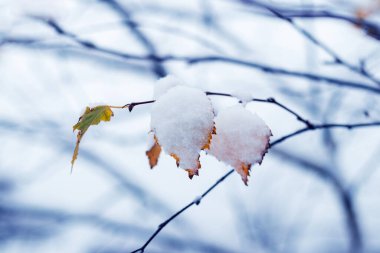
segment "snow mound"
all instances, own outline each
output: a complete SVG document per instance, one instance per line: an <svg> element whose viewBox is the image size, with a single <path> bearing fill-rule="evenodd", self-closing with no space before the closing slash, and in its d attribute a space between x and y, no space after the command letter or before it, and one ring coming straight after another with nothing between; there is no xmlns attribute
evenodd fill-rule
<svg viewBox="0 0 380 253"><path fill-rule="evenodd" d="M173 75L168 75L164 77L159 79L156 83L154 87L154 98L156 99L165 93L170 89L176 86L185 86L185 84L182 80L177 77Z"/></svg>
<svg viewBox="0 0 380 253"><path fill-rule="evenodd" d="M152 108L151 119L151 128L154 133L159 143L165 152L173 156L177 161L177 166L189 171L189 176L196 175L199 167L199 153L209 142L214 125L213 121L214 115L211 102L204 92L198 89L185 86L175 86L162 95L158 97Z"/></svg>
<svg viewBox="0 0 380 253"><path fill-rule="evenodd" d="M237 106L230 107L220 112L215 119L216 134L213 133L209 153L216 157L218 160L222 161L231 166L242 176L243 181L247 184L247 177L249 174L249 167L255 163L261 163L264 156L269 146L269 139L271 135L271 132L269 128L261 118L247 110L240 105L235 105Z"/></svg>
<svg viewBox="0 0 380 253"><path fill-rule="evenodd" d="M246 90L240 89L236 89L231 92L231 95L237 98L241 103L244 106L248 103L252 101L253 97L251 93Z"/></svg>

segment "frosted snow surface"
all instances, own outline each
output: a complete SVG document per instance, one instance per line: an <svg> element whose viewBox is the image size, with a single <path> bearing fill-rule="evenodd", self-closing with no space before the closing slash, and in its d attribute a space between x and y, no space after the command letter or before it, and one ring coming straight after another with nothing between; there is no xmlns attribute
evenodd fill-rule
<svg viewBox="0 0 380 253"><path fill-rule="evenodd" d="M213 121L214 115L211 102L204 92L198 89L185 86L175 86L159 97L153 105L151 116L151 128L154 132L157 138L158 142L162 147L166 153L176 155L179 159L179 167L186 169L197 169L199 164L198 160L200 150L207 144L213 128Z"/></svg>
<svg viewBox="0 0 380 253"><path fill-rule="evenodd" d="M237 98L242 104L243 105L245 106L247 103L252 101L253 97L251 93L245 89L234 89L234 90L230 92L230 94Z"/></svg>
<svg viewBox="0 0 380 253"><path fill-rule="evenodd" d="M185 86L185 84L182 80L177 77L173 75L168 75L164 77L159 79L156 83L154 87L154 98L156 99L168 91L169 89L179 85L184 86Z"/></svg>
<svg viewBox="0 0 380 253"><path fill-rule="evenodd" d="M155 144L154 134L153 132L149 132L147 138L147 150L150 150Z"/></svg>
<svg viewBox="0 0 380 253"><path fill-rule="evenodd" d="M211 145L209 153L215 156L218 160L222 161L238 170L244 165L250 165L256 163L261 163L263 157L266 152L269 145L269 139L271 135L270 129L260 117L244 108L240 105L235 105L220 112L215 119L216 134L212 135Z"/></svg>

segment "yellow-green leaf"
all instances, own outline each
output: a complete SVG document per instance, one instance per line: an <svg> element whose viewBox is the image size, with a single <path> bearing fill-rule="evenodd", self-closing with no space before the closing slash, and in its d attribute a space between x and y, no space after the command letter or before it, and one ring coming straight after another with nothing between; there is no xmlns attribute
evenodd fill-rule
<svg viewBox="0 0 380 253"><path fill-rule="evenodd" d="M113 116L113 112L110 107L111 106L104 105L102 106L97 106L92 108L88 107L86 107L86 109L84 113L79 119L78 123L73 126L73 131L78 130L76 146L74 152L71 163L73 168L74 163L77 158L79 149L79 145L81 140L85 133L91 125L96 125L100 123L102 121L110 121L111 117Z"/></svg>

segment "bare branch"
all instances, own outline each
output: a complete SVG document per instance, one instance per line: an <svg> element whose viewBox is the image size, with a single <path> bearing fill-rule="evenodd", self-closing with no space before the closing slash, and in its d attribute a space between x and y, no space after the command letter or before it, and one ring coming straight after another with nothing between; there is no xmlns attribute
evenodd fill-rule
<svg viewBox="0 0 380 253"><path fill-rule="evenodd" d="M41 232L47 230L48 234L45 235L47 236L51 235L55 228L73 224L79 225L88 226L113 235L129 236L137 239L142 237L149 233L149 230L132 224L108 219L100 215L87 213L78 213L26 205L15 204L7 202L8 203L0 203L0 217L6 224L2 223L2 227L9 222L11 226L15 223L17 224L20 218L29 220L31 225L35 223L38 224L43 222L43 226L39 226L35 233ZM229 253L236 252L229 249L223 248L214 244L195 239L195 242L190 242L176 236L164 235L160 242L161 244L171 248L175 247L181 250L194 249L203 252L218 252ZM14 233L9 235L2 234L1 238L3 241L7 235L10 239L19 235ZM28 239L32 236L39 236L37 235L29 234ZM3 234L5 230L0 230Z"/></svg>
<svg viewBox="0 0 380 253"><path fill-rule="evenodd" d="M291 114L295 116L297 120L301 122L306 125L307 128L313 129L315 126L314 124L310 123L310 121L306 119L299 114L297 113L293 110L284 105L273 98L262 99L256 98L254 98L250 101L255 102L257 102L273 104ZM150 101L134 102L130 103L123 106L111 106L111 108L115 108L122 109L127 108L131 112L134 108L136 106L146 104L154 103L156 101L154 100L148 100ZM238 99L239 98L237 98L231 94L226 93L214 92L207 91L204 93L208 96L219 96L230 97Z"/></svg>
<svg viewBox="0 0 380 253"><path fill-rule="evenodd" d="M189 64L193 64L217 62L225 63L252 68L271 74L310 80L324 84L328 84L340 87L345 87L370 92L376 94L380 94L380 88L370 86L364 83L340 79L322 75L306 72L289 70L284 68L276 67L256 62L241 60L236 58L220 56L200 56L196 57L192 56L182 56L168 55L164 56L148 55L139 55L131 54L108 48L99 46L90 41L81 39L74 34L65 30L55 21L51 19L37 16L33 18L44 23L53 29L60 35L69 38L84 48L93 51L120 58L127 60L155 62L163 62L176 61L185 62Z"/></svg>
<svg viewBox="0 0 380 253"><path fill-rule="evenodd" d="M153 64L152 70L156 75L158 77L162 77L167 75L167 72L161 61L155 59L158 57L156 48L153 42L141 31L136 23L133 19L128 9L120 4L117 0L99 0L106 4L120 16L124 19L124 23L140 43L140 44L144 46L148 53L148 54L152 56L152 60Z"/></svg>
<svg viewBox="0 0 380 253"><path fill-rule="evenodd" d="M345 219L348 233L349 233L350 241L351 252L357 252L362 246L362 237L358 218L355 209L354 203L354 199L351 193L349 188L347 189L343 186L340 179L333 173L331 168L327 168L321 165L315 163L309 160L286 151L277 149L273 149L272 152L282 158L284 158L288 161L299 166L300 168L308 170L316 175L321 179L331 185L339 200L341 208L345 215Z"/></svg>
<svg viewBox="0 0 380 253"><path fill-rule="evenodd" d="M271 12L276 16L281 19L289 23L292 27L315 45L323 50L333 58L334 63L344 66L350 70L370 80L380 86L380 80L378 80L361 65L357 66L352 64L348 62L342 58L333 50L325 44L319 40L309 32L300 26L296 23L294 21L291 17L283 15L280 11L275 9L268 5L254 0L240 0L242 3L262 8L266 9Z"/></svg>
<svg viewBox="0 0 380 253"><path fill-rule="evenodd" d="M348 15L337 13L332 12L328 10L323 9L317 10L313 8L303 8L305 7L299 8L295 7L289 8L270 6L273 9L280 13L284 16L288 18L313 19L331 19L344 21L349 23L355 26L362 29L366 34L376 40L380 40L380 25L371 21L356 17ZM268 16L273 16L278 17L272 13L273 14L262 13L258 13ZM254 13L257 14L257 12Z"/></svg>
<svg viewBox="0 0 380 253"><path fill-rule="evenodd" d="M143 253L152 240L159 234L162 229L178 216L185 211L194 205L199 205L202 199L208 194L217 186L222 182L230 175L234 172L234 169L232 169L219 179L210 187L198 198L197 198L188 204L180 210L174 214L165 221L159 225L157 229L142 247L131 252L131 253L135 253L139 252Z"/></svg>
<svg viewBox="0 0 380 253"><path fill-rule="evenodd" d="M272 146L276 145L288 139L298 135L305 132L312 130L322 129L335 128L345 128L349 130L356 128L371 127L373 127L380 126L380 121L376 121L374 122L367 123L347 124L338 124L332 123L334 124L313 124L309 127L302 128L296 131L282 137L275 141L271 143L271 147Z"/></svg>
<svg viewBox="0 0 380 253"><path fill-rule="evenodd" d="M301 78L318 82L322 84L329 84L342 87L346 87L363 90L375 93L380 95L380 89L375 87L369 86L363 83L345 80L335 78L308 72L295 71L277 67L275 67L255 62L242 60L229 57L217 56L191 57L185 57L167 56L162 58L162 60L167 61L184 61L190 64L202 63L213 62L220 62L243 66L252 68L260 70L266 73L291 77Z"/></svg>
<svg viewBox="0 0 380 253"><path fill-rule="evenodd" d="M330 181L337 191L346 214L347 223L351 233L352 244L352 248L356 249L361 247L361 235L353 205L353 201L349 192L345 190L337 178L327 170L315 166L311 166L307 161L301 161L306 167L310 168L321 177ZM285 136L271 143L271 148L295 136L305 132L319 129L338 128L345 128L350 129L368 127L380 126L380 122L363 123L353 124L338 124L334 123L330 124L313 124L308 120L304 118L292 110L278 102L272 98L266 99L254 99L251 101L259 102L270 103L275 105L295 116L298 121L300 121L306 125L306 127ZM131 253L144 252L146 248L161 231L166 226L173 220L188 209L194 205L198 205L203 198L234 172L234 169L229 171L218 180L199 197L194 200L181 209L159 225L155 232L148 239L143 246L131 252ZM234 97L230 94L213 92L206 92L206 95L212 95L230 97ZM136 105L141 104L152 103L155 101L146 101L148 102L132 103Z"/></svg>
<svg viewBox="0 0 380 253"><path fill-rule="evenodd" d="M303 123L307 126L309 127L313 127L313 125L308 120L304 118L300 115L286 106L281 103L280 103L275 99L271 97L271 98L264 99L254 98L250 101L254 102L258 102L267 103L273 104L281 108L291 114L295 116L297 120ZM207 90L206 95L211 96L216 95L214 96L219 96L234 97L233 95L225 93L209 92Z"/></svg>

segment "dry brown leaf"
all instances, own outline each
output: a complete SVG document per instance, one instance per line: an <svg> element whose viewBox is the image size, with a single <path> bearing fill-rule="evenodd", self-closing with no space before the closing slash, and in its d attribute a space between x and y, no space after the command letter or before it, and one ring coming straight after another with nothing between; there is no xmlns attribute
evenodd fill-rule
<svg viewBox="0 0 380 253"><path fill-rule="evenodd" d="M250 172L251 165L256 164L260 164L263 160L264 155L268 150L270 141L271 131L262 119L257 115L247 110L240 105L236 105L220 112L214 119L216 131L216 134L213 134L210 149L208 153L212 155L219 160L233 167L243 180L244 184L248 185L248 179Z"/></svg>
<svg viewBox="0 0 380 253"><path fill-rule="evenodd" d="M197 172L199 165L199 157L201 150L209 148L214 124L213 120L215 116L213 110L212 104L210 100L204 92L195 88L178 85L169 89L157 98L152 108L151 121L151 131L155 134L160 145L165 153L171 155L175 160L178 167L190 171L189 176L192 177L198 174Z"/></svg>
<svg viewBox="0 0 380 253"><path fill-rule="evenodd" d="M199 176L199 170L201 167L201 165L199 159L200 156L198 156L197 162L197 166L196 168L186 169L184 170L188 172L188 175L191 180L192 179L194 175ZM180 158L175 154L170 154L170 156L171 156L176 160L176 164L178 168L180 163Z"/></svg>
<svg viewBox="0 0 380 253"><path fill-rule="evenodd" d="M170 154L170 156L172 156L174 158L176 162L176 166L179 167L180 162L180 158L175 154Z"/></svg>
<svg viewBox="0 0 380 253"><path fill-rule="evenodd" d="M191 180L192 179L194 175L199 176L199 170L201 167L201 165L199 159L200 156L198 156L197 162L197 166L196 168L186 169L184 170L188 172L188 175ZM215 125L212 130L209 134L207 142L202 148L201 150L208 150L210 147L212 136L214 134L216 134L216 130ZM179 167L180 163L180 157L177 155L172 153L172 154L169 155L174 158L176 162L177 167Z"/></svg>
<svg viewBox="0 0 380 253"><path fill-rule="evenodd" d="M210 148L212 137L213 134L216 134L216 130L215 125L212 130L209 134L207 143L203 146L201 150L209 150Z"/></svg>
<svg viewBox="0 0 380 253"><path fill-rule="evenodd" d="M188 176L191 180L192 179L194 175L199 176L199 170L201 167L201 165L199 161L199 157L197 163L197 168L191 169L186 169L186 171L188 172Z"/></svg>
<svg viewBox="0 0 380 253"><path fill-rule="evenodd" d="M158 142L156 136L154 136L154 145L149 149L151 150L146 151L146 154L148 158L151 169L152 169L157 165L158 161L161 151L161 147Z"/></svg>
<svg viewBox="0 0 380 253"><path fill-rule="evenodd" d="M237 168L235 168L236 172L241 176L242 180L247 187L248 185L248 176L250 176L250 174L251 164L242 164L241 167Z"/></svg>

